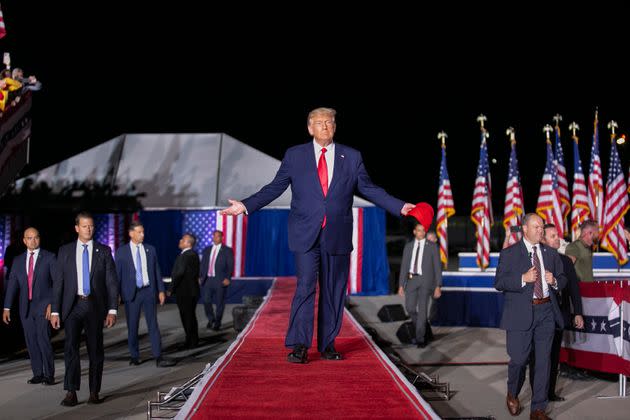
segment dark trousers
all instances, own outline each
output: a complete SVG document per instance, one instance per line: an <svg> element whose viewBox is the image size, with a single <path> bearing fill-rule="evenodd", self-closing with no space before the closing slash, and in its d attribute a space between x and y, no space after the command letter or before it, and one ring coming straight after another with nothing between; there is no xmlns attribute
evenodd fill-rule
<svg viewBox="0 0 630 420"><path fill-rule="evenodd" d="M45 313L31 314L31 310L26 317L21 319L26 343L31 363L32 372L34 376L39 376L54 377L54 355L50 340L50 323L45 317Z"/></svg>
<svg viewBox="0 0 630 420"><path fill-rule="evenodd" d="M312 342L314 326L314 306L316 291L316 286L319 280L317 348L320 352L324 351L328 345L334 344L334 341L340 330L342 322L349 269L350 255L332 255L325 252L324 248L326 233L324 228L311 249L304 253L295 253L296 262L297 280L296 290L292 303L288 329L285 341L286 347L293 348L299 344L310 347Z"/></svg>
<svg viewBox="0 0 630 420"><path fill-rule="evenodd" d="M89 386L90 392L100 392L104 360L103 329L105 318L96 308L95 303L91 300L77 300L65 321L65 334L64 357L65 365L64 390L75 391L80 389L81 376L80 355L80 345L81 334L84 329L87 336L86 342L89 359Z"/></svg>
<svg viewBox="0 0 630 420"><path fill-rule="evenodd" d="M425 343L428 321L427 317L429 301L434 288L429 284L428 280L422 276L414 275L407 283L405 290L405 306L415 328L416 340L420 343Z"/></svg>
<svg viewBox="0 0 630 420"><path fill-rule="evenodd" d="M203 299L205 311L208 321L218 327L220 327L224 311L225 303L225 298L227 287L222 285L222 279L215 277L207 277L204 284L203 291ZM213 303L216 304L216 313L214 312Z"/></svg>
<svg viewBox="0 0 630 420"><path fill-rule="evenodd" d="M153 356L157 358L161 356L161 338L157 318L157 312L156 297L154 291L149 287L137 289L134 300L126 303L126 309L128 333L128 344L131 358L139 358L139 348L138 331L141 313L143 310L149 334Z"/></svg>
<svg viewBox="0 0 630 420"><path fill-rule="evenodd" d="M533 306L533 322L530 329L524 331L508 330L506 340L507 350L510 360L508 367L508 391L513 397L518 397L525 379L525 372L530 359L530 353L534 350L534 374L532 392L531 412L538 409L545 410L548 400L548 386L551 361L550 362L552 344L555 328L555 324L551 302Z"/></svg>
<svg viewBox="0 0 630 420"><path fill-rule="evenodd" d="M198 298L197 296L176 296L176 300L186 337L186 341L185 342L186 346L193 347L198 345L198 324L196 316L196 309Z"/></svg>
<svg viewBox="0 0 630 420"><path fill-rule="evenodd" d="M550 360L550 370L548 391L548 395L551 396L555 395L555 389L557 381L561 345L563 336L564 330L555 330L551 351ZM530 384L533 390L534 377L535 375L534 371L535 367L535 354L533 351L530 360Z"/></svg>

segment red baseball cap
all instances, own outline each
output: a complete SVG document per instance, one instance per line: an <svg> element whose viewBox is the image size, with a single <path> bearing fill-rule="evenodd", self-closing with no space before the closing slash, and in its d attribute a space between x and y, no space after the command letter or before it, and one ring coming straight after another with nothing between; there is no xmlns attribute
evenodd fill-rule
<svg viewBox="0 0 630 420"><path fill-rule="evenodd" d="M413 217L428 231L432 223L434 212L432 206L425 202L421 202L416 204L416 206L406 215Z"/></svg>

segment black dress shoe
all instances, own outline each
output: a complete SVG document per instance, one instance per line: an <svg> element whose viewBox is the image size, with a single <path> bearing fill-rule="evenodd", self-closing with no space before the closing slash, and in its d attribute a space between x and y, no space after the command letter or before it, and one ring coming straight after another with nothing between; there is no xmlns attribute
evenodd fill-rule
<svg viewBox="0 0 630 420"><path fill-rule="evenodd" d="M548 401L554 402L558 402L565 401L565 398L557 395L555 394L553 394L548 396Z"/></svg>
<svg viewBox="0 0 630 420"><path fill-rule="evenodd" d="M176 363L174 360L170 359L165 359L160 356L156 360L156 366L159 367L170 367L175 365Z"/></svg>
<svg viewBox="0 0 630 420"><path fill-rule="evenodd" d="M308 363L307 352L306 346L300 344L295 346L292 352L288 354L287 358L288 362L295 363L304 364Z"/></svg>
<svg viewBox="0 0 630 420"><path fill-rule="evenodd" d="M344 357L340 353L336 351L333 345L329 345L322 353L321 351L321 358L325 360L342 360L343 358Z"/></svg>
<svg viewBox="0 0 630 420"><path fill-rule="evenodd" d="M213 322L209 321L206 326L207 329L213 329Z"/></svg>
<svg viewBox="0 0 630 420"><path fill-rule="evenodd" d="M39 375L35 376L34 376L26 382L29 384L37 384L42 383L43 379L43 376Z"/></svg>
<svg viewBox="0 0 630 420"><path fill-rule="evenodd" d="M419 342L417 345L418 348L425 348L427 347L427 343L425 342Z"/></svg>
<svg viewBox="0 0 630 420"><path fill-rule="evenodd" d="M129 362L129 365L134 365L136 366L141 364L141 363L138 358L131 358Z"/></svg>
<svg viewBox="0 0 630 420"><path fill-rule="evenodd" d="M219 324L213 324L212 329L212 330L216 331L220 331L221 327L221 325Z"/></svg>
<svg viewBox="0 0 630 420"><path fill-rule="evenodd" d="M99 404L103 403L105 399L103 398L99 398L99 397L98 393L94 392L90 392L90 396L87 402L89 404Z"/></svg>
<svg viewBox="0 0 630 420"><path fill-rule="evenodd" d="M61 401L61 405L64 406L70 407L75 406L78 404L77 396L75 391L68 391L65 398Z"/></svg>
<svg viewBox="0 0 630 420"><path fill-rule="evenodd" d="M42 381L43 384L46 385L54 385L55 383L54 377L44 377Z"/></svg>

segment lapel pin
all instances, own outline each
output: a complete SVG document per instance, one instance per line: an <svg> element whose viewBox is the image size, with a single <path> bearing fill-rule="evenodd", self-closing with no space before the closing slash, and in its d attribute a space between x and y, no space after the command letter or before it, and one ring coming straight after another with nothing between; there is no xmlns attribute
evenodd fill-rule
<svg viewBox="0 0 630 420"><path fill-rule="evenodd" d="M345 157L342 153L340 156L341 158L345 158Z"/></svg>

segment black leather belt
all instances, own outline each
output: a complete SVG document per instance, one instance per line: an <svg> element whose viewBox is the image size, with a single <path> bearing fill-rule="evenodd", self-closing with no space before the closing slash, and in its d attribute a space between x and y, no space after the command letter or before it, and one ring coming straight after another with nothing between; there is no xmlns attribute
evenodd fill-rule
<svg viewBox="0 0 630 420"><path fill-rule="evenodd" d="M88 295L77 295L77 298L80 300L89 300L90 296Z"/></svg>

